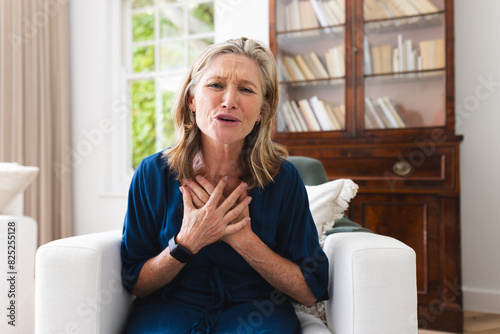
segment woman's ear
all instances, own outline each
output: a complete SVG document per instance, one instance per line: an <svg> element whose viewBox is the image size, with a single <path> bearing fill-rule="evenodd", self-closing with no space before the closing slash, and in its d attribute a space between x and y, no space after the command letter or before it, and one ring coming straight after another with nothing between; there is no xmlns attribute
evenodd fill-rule
<svg viewBox="0 0 500 334"><path fill-rule="evenodd" d="M188 93L189 94L188 97L187 102L188 100L188 106L191 111L194 112L196 111L195 105L195 101L194 96Z"/></svg>

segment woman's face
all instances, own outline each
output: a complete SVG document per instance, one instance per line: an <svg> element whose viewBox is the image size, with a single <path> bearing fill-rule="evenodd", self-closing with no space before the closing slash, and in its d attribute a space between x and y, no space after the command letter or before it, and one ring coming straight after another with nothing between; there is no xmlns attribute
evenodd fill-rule
<svg viewBox="0 0 500 334"><path fill-rule="evenodd" d="M191 110L196 112L196 122L202 133L202 143L211 145L216 144L228 145L237 144L242 145L244 139L252 130L256 122L262 118L263 93L261 85L260 68L257 62L241 55L225 54L217 56L205 70L194 90L194 95L189 97L189 106Z"/></svg>

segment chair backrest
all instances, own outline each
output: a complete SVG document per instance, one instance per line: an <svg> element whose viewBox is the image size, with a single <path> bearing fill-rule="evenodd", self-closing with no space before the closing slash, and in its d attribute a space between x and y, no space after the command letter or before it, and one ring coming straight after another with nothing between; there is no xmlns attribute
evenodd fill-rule
<svg viewBox="0 0 500 334"><path fill-rule="evenodd" d="M287 160L295 165L305 185L318 185L329 181L327 174L323 165L318 159L308 157L300 156L290 156Z"/></svg>

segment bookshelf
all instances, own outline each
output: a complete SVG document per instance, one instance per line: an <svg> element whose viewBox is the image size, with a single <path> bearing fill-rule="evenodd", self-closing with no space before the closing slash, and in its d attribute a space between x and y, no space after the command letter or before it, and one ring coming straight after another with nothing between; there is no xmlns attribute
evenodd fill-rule
<svg viewBox="0 0 500 334"><path fill-rule="evenodd" d="M361 188L351 205L348 214L351 219L378 233L396 237L417 251L417 273L419 309L419 327L461 333L463 324L461 281L459 204L460 200L459 167L459 147L462 137L455 134L454 117L454 61L453 0L270 0L270 44L278 65L281 97L274 139L286 145L292 154L315 157L322 161L330 178L352 178Z"/></svg>

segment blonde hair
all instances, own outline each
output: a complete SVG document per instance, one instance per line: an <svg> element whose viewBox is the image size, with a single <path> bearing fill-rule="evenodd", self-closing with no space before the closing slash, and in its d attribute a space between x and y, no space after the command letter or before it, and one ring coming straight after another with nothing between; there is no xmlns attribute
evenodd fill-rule
<svg viewBox="0 0 500 334"><path fill-rule="evenodd" d="M189 98L194 92L195 88L208 65L219 55L228 54L242 55L257 62L260 68L263 97L262 118L245 139L241 155L242 167L247 171L247 175L243 175L243 180L248 183L249 187L263 187L273 180L279 170L282 159L288 157L288 152L282 145L272 142L271 134L276 116L279 99L279 91L276 66L272 53L260 43L254 40L243 37L238 39L232 39L225 42L214 44L206 48L195 60L176 95L172 107L173 120L176 130L177 139L174 145L163 153L171 170L176 173L178 179L193 179L195 172L193 167L194 159L201 151L201 132L196 124L194 116L189 107Z"/></svg>

